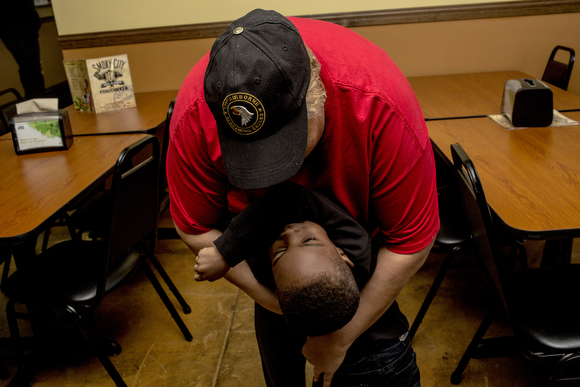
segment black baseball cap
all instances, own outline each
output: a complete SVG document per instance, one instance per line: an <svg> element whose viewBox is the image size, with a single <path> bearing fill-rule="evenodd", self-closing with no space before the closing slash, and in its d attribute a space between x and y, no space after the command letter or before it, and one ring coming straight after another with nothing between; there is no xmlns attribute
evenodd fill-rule
<svg viewBox="0 0 580 387"><path fill-rule="evenodd" d="M299 170L305 158L308 129L306 94L310 79L310 61L303 41L297 29L287 18L276 12L256 9L231 24L225 32L219 36L212 47L204 81L205 99L216 121L222 155L228 177L232 184L243 189L256 189L268 187L289 179Z"/></svg>

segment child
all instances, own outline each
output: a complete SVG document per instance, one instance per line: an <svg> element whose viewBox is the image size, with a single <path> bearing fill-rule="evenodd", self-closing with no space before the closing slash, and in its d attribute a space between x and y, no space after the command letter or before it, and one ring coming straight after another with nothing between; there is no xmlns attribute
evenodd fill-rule
<svg viewBox="0 0 580 387"><path fill-rule="evenodd" d="M298 346L303 345L307 336L323 335L335 331L350 321L357 309L359 296L357 290L363 288L375 268L378 246L373 247L371 238L367 231L342 209L321 195L294 183L284 182L272 188L235 217L224 232L214 243L216 247L202 249L199 253L195 267L197 281L214 280L222 277L229 269L246 260L254 275L258 281L276 292L285 322L297 335L287 332L288 340ZM386 347L398 346L400 361L415 363L414 355L406 333L399 337L392 336L393 323L403 330L408 329L408 323L399 311L396 302L351 345L341 366L332 380L333 385L343 383L358 385L368 378L374 378L375 369L388 368L393 360L382 356ZM270 339L276 340L279 330L273 329ZM368 376L362 376L360 369L367 366ZM272 324L279 324L274 320L268 320Z"/></svg>
<svg viewBox="0 0 580 387"><path fill-rule="evenodd" d="M288 325L296 331L311 336L327 334L344 326L356 312L359 300L359 290L369 278L374 260L371 253L371 240L367 232L348 214L324 197L308 189L290 182L285 182L273 188L235 217L225 231L214 243L216 247L203 249L199 253L196 266L196 280L214 280L220 278L232 267L246 259L257 280L276 291L282 313Z"/></svg>

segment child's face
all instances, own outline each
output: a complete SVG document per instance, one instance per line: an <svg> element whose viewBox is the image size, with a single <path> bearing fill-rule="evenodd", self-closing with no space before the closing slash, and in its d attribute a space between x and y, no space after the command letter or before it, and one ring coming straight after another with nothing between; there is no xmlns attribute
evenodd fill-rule
<svg viewBox="0 0 580 387"><path fill-rule="evenodd" d="M333 260L342 258L349 266L353 266L352 262L348 259L341 249L337 248L329 238L325 230L319 225L309 221L299 223L288 224L270 249L270 255L274 277L278 286L282 286L298 280L308 278L317 272L330 270L334 270Z"/></svg>

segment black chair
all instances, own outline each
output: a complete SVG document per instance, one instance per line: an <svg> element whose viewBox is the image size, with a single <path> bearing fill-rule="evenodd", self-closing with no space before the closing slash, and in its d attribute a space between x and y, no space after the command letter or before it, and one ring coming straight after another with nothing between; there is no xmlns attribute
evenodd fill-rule
<svg viewBox="0 0 580 387"><path fill-rule="evenodd" d="M169 145L169 128L175 104L175 98L169 105L168 109L161 143L162 143L160 164L159 185L159 195L160 199L159 210L160 216L169 209L169 196L166 169L166 158ZM158 232L158 240L176 239L180 239L174 227L159 227Z"/></svg>
<svg viewBox="0 0 580 387"><path fill-rule="evenodd" d="M470 231L469 223L462 202L460 189L452 167L447 160L446 157L436 145L432 143L435 158L440 224L440 229L437 235L431 252L437 254L446 254L429 290L409 330L409 337L413 339L429 308L441 284L449 270L473 267L479 263L473 260L455 261L460 254L473 252L474 246L474 241ZM501 244L510 248L510 254L504 258L511 263L518 261L521 267L527 267L527 254L525 249L518 240L506 234L502 239ZM468 256L473 254L464 254Z"/></svg>
<svg viewBox="0 0 580 387"><path fill-rule="evenodd" d="M168 186L166 170L166 159L169 143L169 129L172 116L174 109L175 103L175 99L170 102L168 107L165 124L163 132L163 136L161 142L161 149L160 168L159 179L160 215L169 208L169 203Z"/></svg>
<svg viewBox="0 0 580 387"><path fill-rule="evenodd" d="M478 354L478 347L487 344L506 343L502 338L482 339L497 313L502 312L511 324L514 333L510 340L525 357L534 361L545 363L554 368L547 385L580 385L580 315L578 311L580 296L580 265L571 265L553 268L537 268L514 271L506 267L491 210L488 204L476 169L469 157L459 144L453 144L452 149L453 160L459 184L462 190L463 204L469 220L479 256L486 269L495 301L484 319L451 377L452 384L459 384L463 373L471 358Z"/></svg>
<svg viewBox="0 0 580 387"><path fill-rule="evenodd" d="M467 219L461 204L460 192L452 170L438 148L432 143L434 152L437 178L437 186L440 222L440 228L431 252L437 254L445 254L443 261L431 286L409 330L409 337L413 339L444 278L450 269L469 266L469 262L461 264L454 263L455 258L461 253L467 250L472 246L472 242Z"/></svg>
<svg viewBox="0 0 580 387"><path fill-rule="evenodd" d="M542 80L547 82L564 90L567 90L575 59L575 51L571 48L560 46L556 46L553 50L550 56L543 75ZM561 50L569 52L569 58L568 63L563 63L555 60L556 53Z"/></svg>
<svg viewBox="0 0 580 387"><path fill-rule="evenodd" d="M102 238L103 234L108 227L108 223L102 216L104 209L111 206L111 196L108 188L103 187L77 205L76 211L72 215L72 223L77 230L77 234L81 235L88 234L90 238L95 239ZM166 168L166 157L169 144L169 127L175 103L175 99L169 104L164 129L157 132L156 136L161 144L161 150L159 170L158 196L159 200L159 216L169 209L169 198ZM174 227L158 227L157 236L157 240L180 239Z"/></svg>
<svg viewBox="0 0 580 387"><path fill-rule="evenodd" d="M9 88L4 90L0 91L0 97L4 95L12 94L12 98L7 102L0 104L0 136L10 131L9 126L9 122L12 117L16 114L16 104L23 101L22 97L18 91L12 88Z"/></svg>
<svg viewBox="0 0 580 387"><path fill-rule="evenodd" d="M567 90L573 67L575 60L575 53L574 49L558 45L553 49L545 69L542 79L543 80L564 90ZM542 265L546 266L569 263L571 257L573 242L572 238L556 240L547 240L545 244L545 252L542 261ZM556 53L561 50L569 53L568 63L563 63L555 60Z"/></svg>
<svg viewBox="0 0 580 387"><path fill-rule="evenodd" d="M7 314L11 336L13 340L21 379L27 380L30 369L24 360L19 333L17 319L29 320L33 323L42 325L44 329L68 329L78 332L93 354L97 356L117 386L125 386L124 381L109 359L106 350L96 336L93 324L93 312L100 304L105 296L119 287L123 281L140 268L144 271L187 341L193 340L191 334L160 284L150 265L155 267L187 314L191 310L155 256L156 232L158 213L158 190L157 179L159 163L159 142L154 136L148 136L127 147L120 155L114 170L111 191L112 205L109 215L109 234L102 240L71 240L62 242L51 247L9 277L5 286L5 292L8 298ZM14 304L26 304L29 313L17 311ZM31 308L38 312L32 314Z"/></svg>
<svg viewBox="0 0 580 387"><path fill-rule="evenodd" d="M0 286L0 289L3 288L3 284L4 284L9 275L11 262L12 260L12 253L9 249L5 248L1 248L3 249L0 252L0 264L4 264L2 271Z"/></svg>

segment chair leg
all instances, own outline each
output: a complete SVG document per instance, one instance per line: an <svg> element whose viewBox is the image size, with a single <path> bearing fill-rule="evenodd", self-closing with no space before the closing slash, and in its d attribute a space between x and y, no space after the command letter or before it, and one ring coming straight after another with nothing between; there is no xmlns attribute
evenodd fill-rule
<svg viewBox="0 0 580 387"><path fill-rule="evenodd" d="M50 232L51 230L49 226L44 232L43 236L43 240L42 244L41 251L45 251L47 249L50 235Z"/></svg>
<svg viewBox="0 0 580 387"><path fill-rule="evenodd" d="M527 252L525 248L520 242L517 241L512 245L510 255L510 259L512 262L517 260L519 263L519 270L523 270L528 268L527 256Z"/></svg>
<svg viewBox="0 0 580 387"><path fill-rule="evenodd" d="M191 309L174 284L154 254L151 254L148 258L152 263L162 278L176 298L182 307L185 314L191 313Z"/></svg>
<svg viewBox="0 0 580 387"><path fill-rule="evenodd" d="M18 314L15 308L15 302L12 300L8 300L6 307L7 320L11 339L11 344L13 349L18 371L17 372L10 381L9 386L29 386L32 379L36 373L37 370L32 361L28 365L25 361L24 353L19 332L17 317Z"/></svg>
<svg viewBox="0 0 580 387"><path fill-rule="evenodd" d="M30 387L31 385L31 380L29 376L18 372L12 378L7 386L8 387Z"/></svg>
<svg viewBox="0 0 580 387"><path fill-rule="evenodd" d="M8 300L6 307L6 312L8 325L13 348L18 369L21 370L24 368L24 357L22 348L20 344L20 338L18 324L16 316L15 303L13 300Z"/></svg>
<svg viewBox="0 0 580 387"><path fill-rule="evenodd" d="M457 366L455 370L451 376L451 384L457 385L461 383L462 375L468 364L471 358L475 356L478 346L487 331L493 320L497 311L493 306L488 312L484 318Z"/></svg>
<svg viewBox="0 0 580 387"><path fill-rule="evenodd" d="M1 380L5 380L9 378L10 376L10 374L3 359L1 360L0 361L0 378Z"/></svg>
<svg viewBox="0 0 580 387"><path fill-rule="evenodd" d="M63 213L63 221L65 222L72 240L80 240L80 236L77 232L74 226L74 223L71 216L67 213Z"/></svg>
<svg viewBox="0 0 580 387"><path fill-rule="evenodd" d="M424 317L434 298L446 274L450 268L455 257L461 250L461 246L455 246L446 256L426 297L422 304L418 313L415 318L409 331L410 340L412 340L417 331L419 326L422 322Z"/></svg>
<svg viewBox="0 0 580 387"><path fill-rule="evenodd" d="M155 289L173 318L177 324L181 331L187 341L192 341L193 337L181 318L177 311L156 277L148 263L149 259L148 258L143 266L144 270L151 283Z"/></svg>
<svg viewBox="0 0 580 387"><path fill-rule="evenodd" d="M573 247L573 238L567 238L569 239L546 240L541 261L541 267L552 267L565 265L570 263Z"/></svg>
<svg viewBox="0 0 580 387"><path fill-rule="evenodd" d="M66 226L67 228L71 239L76 240L78 237L76 230L74 229L73 222L71 217L68 213L64 213L61 218L56 221L51 225L44 231L42 247L42 251L45 251L47 249L51 231L51 227Z"/></svg>
<svg viewBox="0 0 580 387"><path fill-rule="evenodd" d="M24 359L24 354L19 333L17 318L25 319L32 322L38 320L26 314L16 312L15 307L15 301L9 300L6 308L7 318L18 368L18 371L11 381L9 386L16 386L20 387L29 386L30 382L36 373L38 367L34 361L26 363ZM98 358L110 376L118 387L127 387L127 386L107 355L99 348L98 341L92 339L80 322L80 318L76 310L69 306L65 310L71 321L75 329L79 332L86 343L88 344L92 351ZM39 319L45 323L60 326L60 324L44 319ZM72 328L69 324L68 329ZM30 356L34 357L34 353Z"/></svg>
<svg viewBox="0 0 580 387"><path fill-rule="evenodd" d="M550 378L547 387L564 386L578 386L580 383L580 374L573 376L564 376L566 371L570 370L578 372L580 368L580 354L576 353L572 353L567 355L560 359L556 365L556 369L554 373Z"/></svg>
<svg viewBox="0 0 580 387"><path fill-rule="evenodd" d="M1 252L2 256L0 258L0 262L4 262L1 279L0 286L3 284L8 277L10 271L11 259L12 261L12 256L11 252Z"/></svg>
<svg viewBox="0 0 580 387"><path fill-rule="evenodd" d="M80 322L80 318L77 312L70 306L66 308L66 311L71 318L74 325L85 341L90 347L97 356L101 363L115 383L116 386L121 387L128 387L117 370L110 360L108 356L100 350L96 339L92 338L87 332Z"/></svg>

